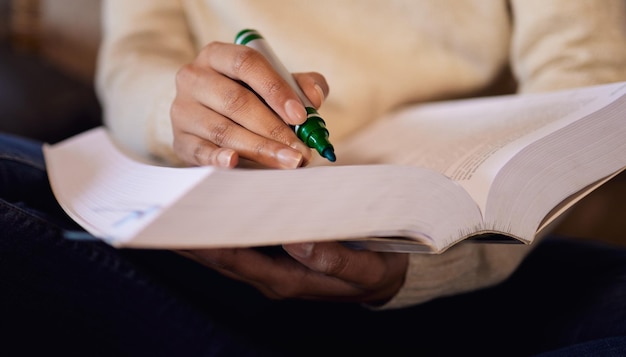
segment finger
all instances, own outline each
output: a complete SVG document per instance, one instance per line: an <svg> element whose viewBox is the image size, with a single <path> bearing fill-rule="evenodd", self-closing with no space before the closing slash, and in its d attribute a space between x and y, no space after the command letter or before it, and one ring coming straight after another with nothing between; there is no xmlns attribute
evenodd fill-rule
<svg viewBox="0 0 626 357"><path fill-rule="evenodd" d="M322 105L329 92L329 88L327 83L325 79L321 74L314 72L307 73L297 73L293 75L302 90L314 106L318 109Z"/></svg>
<svg viewBox="0 0 626 357"><path fill-rule="evenodd" d="M370 289L374 289L387 283L388 275L388 263L383 253L374 252L365 250L356 250L348 248L337 242L325 242L323 243L306 243L283 245L284 249L295 259L312 270Z"/></svg>
<svg viewBox="0 0 626 357"><path fill-rule="evenodd" d="M272 66L261 53L247 46L229 44L218 42L212 42L203 49L198 57L198 61L233 79L242 81L252 88L254 92L261 96L270 107L288 124L295 125L304 123L307 115L306 110L295 92L283 78L276 72Z"/></svg>
<svg viewBox="0 0 626 357"><path fill-rule="evenodd" d="M177 76L177 82L180 92L186 86L193 82L191 93L194 99L208 108L237 123L251 131L265 137L270 138L300 151L308 161L311 155L310 150L302 141L298 139L293 130L287 125L263 102L256 95L247 88L227 77L212 70L204 70L192 67L187 67L180 70Z"/></svg>
<svg viewBox="0 0 626 357"><path fill-rule="evenodd" d="M193 250L193 254L204 264L229 277L252 285L269 297L276 299L295 298L331 300L355 300L353 297L363 295L362 290L346 282L311 271L286 255L279 257L271 257L252 249L214 249L210 250Z"/></svg>
<svg viewBox="0 0 626 357"><path fill-rule="evenodd" d="M312 270L352 285L363 292L354 300L364 303L383 304L396 294L403 285L408 265L408 254L386 253L367 251L359 251L350 249L337 242L329 242L325 243L312 243L284 245L283 247L292 257Z"/></svg>
<svg viewBox="0 0 626 357"><path fill-rule="evenodd" d="M174 150L179 157L189 163L199 165L213 164L223 159L224 152L218 148L234 150L238 156L257 162L268 167L279 168L295 168L301 165L305 159L302 153L286 145L251 132L219 114L209 110L196 102L186 102L178 101L172 107L172 120L176 130L174 137ZM227 167L232 167L233 161Z"/></svg>
<svg viewBox="0 0 626 357"><path fill-rule="evenodd" d="M227 168L232 168L236 166L238 162L238 155L234 150L227 148L221 148L209 141L203 140L196 136L186 133L182 133L174 137L174 144L173 142L174 151L180 159L189 164L199 166L215 166Z"/></svg>

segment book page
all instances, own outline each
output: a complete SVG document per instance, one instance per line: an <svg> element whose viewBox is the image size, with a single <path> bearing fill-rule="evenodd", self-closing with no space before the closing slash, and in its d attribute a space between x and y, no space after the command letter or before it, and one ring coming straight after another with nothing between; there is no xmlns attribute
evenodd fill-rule
<svg viewBox="0 0 626 357"><path fill-rule="evenodd" d="M130 245L150 245L164 247L240 247L300 242L361 240L370 237L408 237L438 251L456 242L458 238L471 233L471 229L480 221L480 213L468 194L437 172L411 167L379 165L359 166L317 167L294 170L218 170L183 196L170 208L164 211L157 220L140 232ZM411 189L415 182L423 183L419 188Z"/></svg>
<svg viewBox="0 0 626 357"><path fill-rule="evenodd" d="M464 187L484 212L487 196L495 175L505 163L528 143L570 123L578 118L581 110L598 98L603 98L624 83L578 89L560 92L494 97L417 105L392 114L336 147L339 165L388 163L424 167L442 173Z"/></svg>
<svg viewBox="0 0 626 357"><path fill-rule="evenodd" d="M502 231L511 232L531 238L536 231L541 228L541 222L548 223L591 191L626 167L626 129L624 118L626 111L626 83L595 101L580 111L573 114L578 119L559 130L539 138L525 146L501 168L492 186L484 215L487 226Z"/></svg>
<svg viewBox="0 0 626 357"><path fill-rule="evenodd" d="M480 222L480 213L472 200L462 188L435 171L403 166L371 165L302 168L297 170L271 170L200 168L168 168L139 163L123 155L109 140L106 131L100 127L44 149L52 187L58 201L70 216L94 235L116 246L159 248L188 248L244 247L309 241L362 239L370 237L409 237L427 246L429 251L439 251L455 243L458 238L471 233L471 228ZM414 182L422 182L419 188L407 190L414 186Z"/></svg>
<svg viewBox="0 0 626 357"><path fill-rule="evenodd" d="M110 140L104 128L96 128L52 146L46 145L44 151L50 182L57 200L71 218L96 237L115 240L122 243L135 235L144 227L155 219L161 212L192 187L212 173L212 168L208 167L201 168L177 169L144 164L130 159L121 153Z"/></svg>

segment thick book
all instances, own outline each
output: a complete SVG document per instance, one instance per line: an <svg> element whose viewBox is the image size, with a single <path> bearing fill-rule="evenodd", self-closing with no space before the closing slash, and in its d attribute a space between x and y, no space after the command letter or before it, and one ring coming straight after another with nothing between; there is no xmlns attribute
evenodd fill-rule
<svg viewBox="0 0 626 357"><path fill-rule="evenodd" d="M299 242L340 241L355 247L377 250L440 253L457 243L467 241L532 243L534 238L579 200L626 168L626 81L554 92L500 96L412 105L390 114L336 145L337 163L318 161L307 167L291 170L248 168L223 169L212 167L174 168L147 163L125 154L102 127L85 132L54 145L44 146L46 163L53 192L63 209L90 234L117 247L176 249L250 247Z"/></svg>

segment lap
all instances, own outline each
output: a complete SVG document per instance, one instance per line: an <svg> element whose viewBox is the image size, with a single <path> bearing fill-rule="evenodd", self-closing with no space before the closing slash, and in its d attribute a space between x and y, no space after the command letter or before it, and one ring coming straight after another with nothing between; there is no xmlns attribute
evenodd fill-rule
<svg viewBox="0 0 626 357"><path fill-rule="evenodd" d="M617 336L626 336L624 312L626 253L622 250L554 239L542 243L513 277L499 286L471 293L438 300L410 308L390 311L371 311L358 305L299 301L270 301L248 286L225 278L172 252L118 250L99 242L74 242L55 237L43 237L29 244L31 249L13 250L13 259L2 259L0 280L13 297L9 299L11 310L4 313L5 319L23 327L17 330L40 333L57 342L71 335L82 341L71 348L84 352L92 345L107 346L102 351L120 353L141 351L154 355L191 352L197 355L214 350L273 355L317 355L330 352L357 354L382 353L386 355L447 354L472 352L482 355L524 356L585 343Z"/></svg>
<svg viewBox="0 0 626 357"><path fill-rule="evenodd" d="M538 246L512 277L498 286L466 294L440 299L410 308L391 311L369 311L352 306L334 304L295 302L290 305L274 305L267 310L266 319L273 320L276 327L293 345L318 346L314 354L323 353L326 341L335 340L345 353L358 351L365 354L373 351L386 355L407 355L424 354L449 355L470 354L493 356L526 356L575 344L616 336L626 336L626 249L583 241L575 241L567 238L551 237ZM254 326L262 331L263 319Z"/></svg>
<svg viewBox="0 0 626 357"><path fill-rule="evenodd" d="M299 355L381 353L388 355L443 354L472 352L484 355L527 355L571 346L626 335L626 313L623 302L626 297L626 249L550 236L534 250L511 278L498 286L462 295L440 299L410 308L388 311L371 311L359 305L300 301L269 301L249 286L228 279L172 252L116 249L101 242L82 242L63 239L63 232L69 224L54 199L48 185L39 144L0 136L0 277L4 331L13 331L6 339L16 341L23 336L48 343L26 345L20 348L47 351L58 350L95 355L144 353L154 355L188 354L199 355L229 354L246 355Z"/></svg>
<svg viewBox="0 0 626 357"><path fill-rule="evenodd" d="M8 134L0 133L0 199L3 203L3 215L30 215L37 219L43 224L49 223L52 228L61 227L75 229L76 225L66 216L56 201L49 185L45 167L44 157L42 151L42 143L34 140Z"/></svg>

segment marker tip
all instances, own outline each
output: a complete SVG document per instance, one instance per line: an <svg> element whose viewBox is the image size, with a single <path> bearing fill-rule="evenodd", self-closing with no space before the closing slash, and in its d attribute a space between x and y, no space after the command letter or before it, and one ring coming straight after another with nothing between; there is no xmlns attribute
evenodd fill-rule
<svg viewBox="0 0 626 357"><path fill-rule="evenodd" d="M323 150L322 155L324 157L328 159L329 161L334 162L336 161L336 157L334 152L332 148L327 148Z"/></svg>

